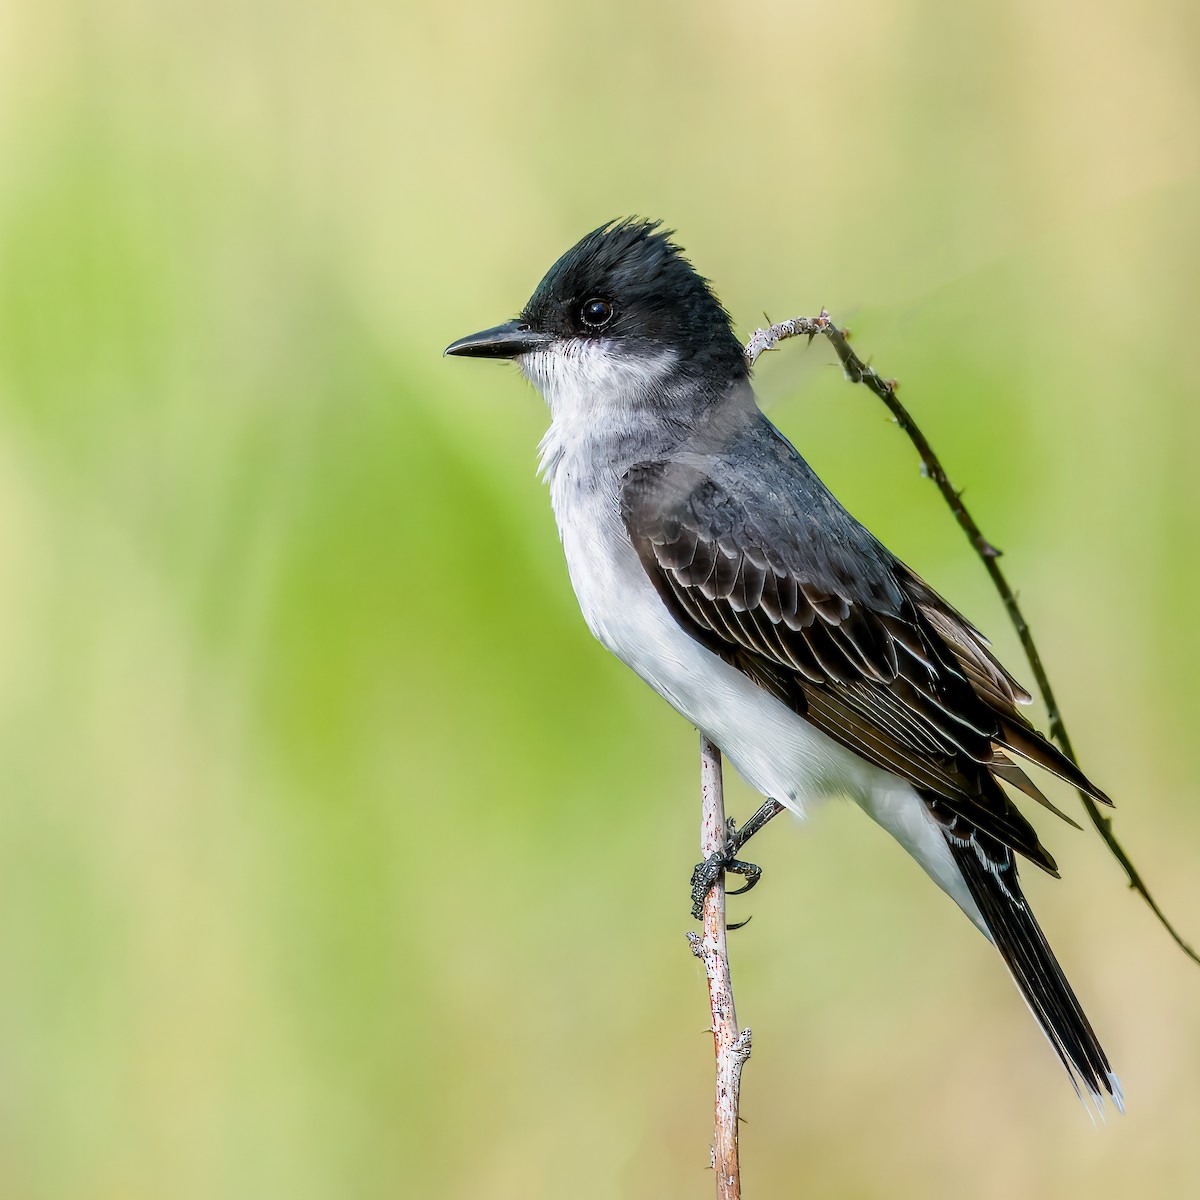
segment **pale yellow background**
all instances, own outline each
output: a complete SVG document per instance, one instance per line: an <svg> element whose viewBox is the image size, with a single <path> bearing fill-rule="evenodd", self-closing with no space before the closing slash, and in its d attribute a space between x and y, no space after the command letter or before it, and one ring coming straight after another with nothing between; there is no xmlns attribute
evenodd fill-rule
<svg viewBox="0 0 1200 1200"><path fill-rule="evenodd" d="M1197 804L1200 232L1200 12L1193 0L847 4L269 2L9 0L0 10L0 1187L4 1200L706 1197L710 1064L703 983L683 937L697 826L696 737L586 635L570 592L533 452L546 416L512 369L439 358L448 340L513 315L555 256L602 220L631 213L665 217L718 288L740 328L827 305L886 373L896 375L1022 592L1085 765L1119 801L1117 828L1169 911L1200 940L1200 808ZM756 1034L743 1103L747 1197L1182 1197L1200 1194L1200 975L1154 925L1096 839L1036 815L1066 879L1027 878L1034 902L1125 1082L1130 1115L1094 1131L990 949L887 838L838 802L803 829L783 819L754 847L767 879L734 913L756 918L733 942L740 1013ZM850 507L1021 662L997 601L902 437L817 343L763 360L758 386L773 415Z"/></svg>

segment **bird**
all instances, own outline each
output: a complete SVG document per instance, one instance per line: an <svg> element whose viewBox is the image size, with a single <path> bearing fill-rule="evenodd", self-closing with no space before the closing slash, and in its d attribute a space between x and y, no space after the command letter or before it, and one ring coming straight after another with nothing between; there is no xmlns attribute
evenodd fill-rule
<svg viewBox="0 0 1200 1200"><path fill-rule="evenodd" d="M995 947L1081 1099L1099 1110L1108 1099L1124 1112L1121 1084L1020 887L1018 858L1058 878L1056 862L1006 788L1015 790L1059 813L1019 763L1031 763L1109 806L1113 802L1019 711L1032 698L997 659L984 635L853 517L758 406L745 353L726 309L662 222L631 217L606 222L564 253L547 272L517 318L450 343L445 355L511 360L543 396L551 418L538 453L575 595L590 633L712 742L760 794L800 816L829 795L846 794L898 842Z"/></svg>

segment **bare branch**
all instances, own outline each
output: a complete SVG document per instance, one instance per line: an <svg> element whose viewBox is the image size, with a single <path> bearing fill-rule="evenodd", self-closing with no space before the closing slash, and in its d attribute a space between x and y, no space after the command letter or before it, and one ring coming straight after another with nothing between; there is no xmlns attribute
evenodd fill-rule
<svg viewBox="0 0 1200 1200"><path fill-rule="evenodd" d="M703 963L707 974L716 1064L716 1078L712 1162L716 1175L718 1200L740 1200L741 1190L738 1150L738 1129L741 1071L751 1052L751 1030L738 1030L727 947L725 885L722 873L709 890L703 904L703 934L688 933L691 950ZM701 851L704 858L726 852L728 833L723 797L722 762L720 750L701 733L701 769L702 803Z"/></svg>
<svg viewBox="0 0 1200 1200"><path fill-rule="evenodd" d="M886 406L917 449L924 474L935 483L988 572L1022 644L1048 714L1050 735L1072 762L1078 764L1060 711L1029 626L997 561L1002 552L985 538L962 501L962 490L954 488L929 443L897 396L897 381L884 378L855 354L848 344L848 332L837 329L824 308L816 318L798 317L753 332L744 350L751 366L764 351L776 349L778 343L791 337L824 335L830 340L850 381L865 384ZM1200 964L1200 955L1184 941L1149 893L1148 888L1114 835L1111 818L1105 817L1091 797L1081 791L1080 796L1092 823L1126 874L1129 886L1141 896L1176 943L1194 961Z"/></svg>

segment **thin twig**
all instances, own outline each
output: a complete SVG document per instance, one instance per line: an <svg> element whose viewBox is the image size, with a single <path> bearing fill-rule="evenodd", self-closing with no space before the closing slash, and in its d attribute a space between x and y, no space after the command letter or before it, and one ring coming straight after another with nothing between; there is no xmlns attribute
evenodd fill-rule
<svg viewBox="0 0 1200 1200"><path fill-rule="evenodd" d="M741 1071L751 1052L751 1030L738 1030L726 940L726 912L724 875L719 875L707 894L703 908L703 934L688 933L692 952L703 962L708 980L716 1070L712 1164L716 1174L718 1200L740 1200L741 1188L738 1149L738 1123ZM725 852L728 832L724 808L721 751L701 733L701 769L702 803L701 850L703 857Z"/></svg>
<svg viewBox="0 0 1200 1200"><path fill-rule="evenodd" d="M837 329L824 308L816 318L797 317L754 332L744 350L751 365L763 351L775 349L779 342L791 337L825 335L832 344L850 381L865 384L886 406L917 449L924 474L933 480L986 568L1016 630L1047 711L1050 735L1070 760L1078 765L1066 728L1030 628L997 561L1002 552L985 538L962 501L962 491L954 487L927 440L897 396L897 380L883 378L856 355L847 342L848 332ZM1112 820L1102 814L1094 800L1082 790L1079 795L1095 828L1127 875L1128 883L1144 900L1176 943L1192 960L1200 964L1200 955L1186 943L1153 899L1147 887L1112 831Z"/></svg>

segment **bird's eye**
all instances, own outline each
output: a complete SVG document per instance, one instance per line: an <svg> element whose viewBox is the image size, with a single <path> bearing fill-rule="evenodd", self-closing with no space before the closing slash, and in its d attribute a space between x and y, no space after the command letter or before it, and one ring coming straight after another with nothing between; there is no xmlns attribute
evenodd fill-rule
<svg viewBox="0 0 1200 1200"><path fill-rule="evenodd" d="M614 308L611 302L598 297L587 300L581 307L580 314L582 322L589 327L597 329L607 325L614 315Z"/></svg>

